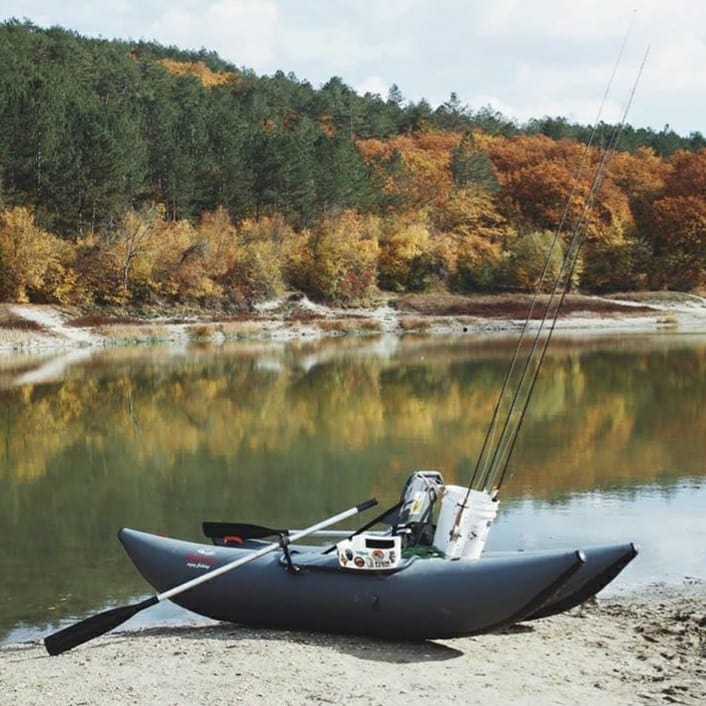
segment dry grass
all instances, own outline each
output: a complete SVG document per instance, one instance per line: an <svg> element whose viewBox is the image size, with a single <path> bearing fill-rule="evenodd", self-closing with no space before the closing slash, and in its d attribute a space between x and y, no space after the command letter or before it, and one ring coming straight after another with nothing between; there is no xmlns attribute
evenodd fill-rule
<svg viewBox="0 0 706 706"><path fill-rule="evenodd" d="M402 331L423 331L429 329L433 323L429 319L416 317L411 317L409 318L403 318L399 320L399 326Z"/></svg>
<svg viewBox="0 0 706 706"><path fill-rule="evenodd" d="M322 319L316 323L320 330L326 332L334 332L349 333L364 332L375 333L381 331L382 327L381 322L376 319L360 318L334 318L330 319Z"/></svg>
<svg viewBox="0 0 706 706"><path fill-rule="evenodd" d="M310 323L322 319L322 315L316 312L298 308L290 311L286 318L289 320L306 323Z"/></svg>
<svg viewBox="0 0 706 706"><path fill-rule="evenodd" d="M118 341L151 341L168 340L174 337L173 330L170 326L160 323L156 324L142 323L117 323L103 324L95 327L93 331L109 340Z"/></svg>
<svg viewBox="0 0 706 706"><path fill-rule="evenodd" d="M46 330L40 323L16 315L11 312L5 311L0 314L0 329L9 330L20 332L41 332Z"/></svg>
<svg viewBox="0 0 706 706"><path fill-rule="evenodd" d="M140 325L144 323L141 319L135 317L125 316L113 316L100 313L89 313L71 319L66 322L67 326L79 328L99 328L104 329L107 327L131 325Z"/></svg>
<svg viewBox="0 0 706 706"><path fill-rule="evenodd" d="M494 319L526 319L532 300L532 295L522 294L464 296L448 294L425 294L423 295L405 295L396 300L395 305L401 312L411 312L429 316L467 316ZM569 294L562 303L561 315L566 316L578 313L599 315L624 314L643 314L655 311L649 305L626 308L618 303L577 294ZM548 297L545 295L538 297L530 318L539 319L543 318Z"/></svg>

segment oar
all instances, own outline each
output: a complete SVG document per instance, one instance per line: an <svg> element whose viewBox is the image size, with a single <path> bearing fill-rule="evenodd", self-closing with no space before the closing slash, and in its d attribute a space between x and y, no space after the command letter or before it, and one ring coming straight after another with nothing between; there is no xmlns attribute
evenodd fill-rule
<svg viewBox="0 0 706 706"><path fill-rule="evenodd" d="M45 638L44 643L49 654L57 655L108 632L143 610L165 600L189 590L227 572L256 560L280 548L280 543L272 543L243 558L227 563L204 574L133 605L124 606L107 610L65 628ZM289 537L289 541L296 541L312 533L353 516L377 504L377 500L373 498L310 527L294 533Z"/></svg>
<svg viewBox="0 0 706 706"><path fill-rule="evenodd" d="M223 540L229 537L237 537L243 539L258 539L292 533L299 530L269 528L265 526L247 523L208 521L203 521L202 526L203 533L206 537L213 540ZM351 531L339 530L324 530L311 533L350 538L368 529L378 523L393 524L397 521L397 511L402 503L398 502L394 505L359 529ZM329 548L327 552L333 550Z"/></svg>

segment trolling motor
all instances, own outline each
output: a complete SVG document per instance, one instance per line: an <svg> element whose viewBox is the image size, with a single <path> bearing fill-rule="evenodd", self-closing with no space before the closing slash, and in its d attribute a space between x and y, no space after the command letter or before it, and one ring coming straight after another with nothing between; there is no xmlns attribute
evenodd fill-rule
<svg viewBox="0 0 706 706"><path fill-rule="evenodd" d="M403 548L417 545L432 546L434 533L433 516L434 504L443 491L444 483L442 475L436 471L417 471L409 477L403 489L401 499L402 504L399 510L396 521L392 527L392 535L401 536Z"/></svg>

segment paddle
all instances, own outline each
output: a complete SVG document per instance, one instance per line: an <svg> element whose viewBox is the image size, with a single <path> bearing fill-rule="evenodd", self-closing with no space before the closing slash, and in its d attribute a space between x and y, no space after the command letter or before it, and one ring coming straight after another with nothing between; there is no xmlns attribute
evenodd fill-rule
<svg viewBox="0 0 706 706"><path fill-rule="evenodd" d="M257 539L291 533L297 530L277 529L255 524L231 522L205 521L201 524L203 532L206 537L213 540L222 540L226 538ZM321 534L332 535L338 535L349 539L354 536L378 523L394 524L397 518L396 513L402 503L399 502L362 527L352 533L347 531L322 531ZM331 551L330 547L327 551Z"/></svg>
<svg viewBox="0 0 706 706"><path fill-rule="evenodd" d="M225 564L211 571L133 605L124 606L107 610L65 628L45 638L44 643L49 654L58 655L94 638L104 634L126 621L137 613L162 601L189 590L227 572L256 560L280 548L280 543L272 543L244 557ZM296 541L319 530L351 517L377 504L377 500L373 498L310 527L296 532L289 537L289 541Z"/></svg>

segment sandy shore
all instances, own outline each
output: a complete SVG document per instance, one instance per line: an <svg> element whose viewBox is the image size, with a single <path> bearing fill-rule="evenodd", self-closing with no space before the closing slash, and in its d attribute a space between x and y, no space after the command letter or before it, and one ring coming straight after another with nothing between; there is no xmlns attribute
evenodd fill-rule
<svg viewBox="0 0 706 706"><path fill-rule="evenodd" d="M706 703L706 584L693 581L677 588L653 587L638 595L604 599L545 620L517 625L508 632L446 641L396 643L333 635L249 629L229 624L123 632L104 636L57 657L48 657L40 643L29 643L0 649L0 703L11 705L101 706L131 704L158 706L185 706L207 704L343 704L399 706L413 704L504 704L595 706L675 703L699 705Z"/></svg>

